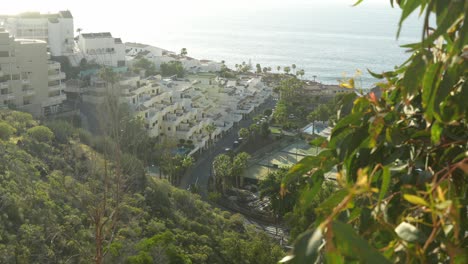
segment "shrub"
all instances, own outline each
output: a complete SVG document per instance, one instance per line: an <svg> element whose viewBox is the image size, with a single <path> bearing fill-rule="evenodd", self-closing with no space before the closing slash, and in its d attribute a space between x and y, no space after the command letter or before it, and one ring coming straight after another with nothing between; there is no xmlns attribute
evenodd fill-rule
<svg viewBox="0 0 468 264"><path fill-rule="evenodd" d="M57 121L54 121L47 124L47 125L53 132L55 136L55 139L60 143L64 144L68 142L68 138L72 135L73 131L73 126L69 123L65 121L61 120Z"/></svg>
<svg viewBox="0 0 468 264"><path fill-rule="evenodd" d="M32 138L40 142L49 142L54 138L54 134L48 127L42 126L37 126L27 130L27 134Z"/></svg>
<svg viewBox="0 0 468 264"><path fill-rule="evenodd" d="M5 122L0 122L0 139L4 140L8 140L12 134L13 135L16 131L16 129L7 123Z"/></svg>

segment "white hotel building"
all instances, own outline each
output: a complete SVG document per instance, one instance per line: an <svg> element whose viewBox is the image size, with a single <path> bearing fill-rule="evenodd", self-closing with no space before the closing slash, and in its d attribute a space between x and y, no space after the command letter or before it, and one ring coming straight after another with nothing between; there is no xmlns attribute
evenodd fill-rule
<svg viewBox="0 0 468 264"><path fill-rule="evenodd" d="M60 63L49 61L49 56L47 50L47 45L46 41L26 39L15 39L7 32L2 28L0 28L0 108L11 107L17 108L31 113L36 116L43 116L59 112L63 102L66 98L64 93L65 85L62 84L62 80L65 79L65 74L61 72Z"/></svg>
<svg viewBox="0 0 468 264"><path fill-rule="evenodd" d="M65 56L73 53L74 47L74 32L73 17L70 11L60 11L59 13L53 14L41 14L37 12L32 12L24 13L12 16L4 15L0 15L0 26L4 27L12 36L18 39L28 39L45 41L48 45L49 52L53 56Z"/></svg>

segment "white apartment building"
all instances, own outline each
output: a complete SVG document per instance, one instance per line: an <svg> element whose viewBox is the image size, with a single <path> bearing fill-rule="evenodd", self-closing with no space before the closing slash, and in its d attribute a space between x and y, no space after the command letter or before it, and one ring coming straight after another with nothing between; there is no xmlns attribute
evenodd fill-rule
<svg viewBox="0 0 468 264"><path fill-rule="evenodd" d="M79 51L69 56L70 63L74 66L79 66L81 62L84 58L88 62L93 62L101 65L113 67L121 67L126 66L126 61L125 46L120 38L114 38L110 32L103 32L101 33L82 33L78 36L77 45Z"/></svg>
<svg viewBox="0 0 468 264"><path fill-rule="evenodd" d="M166 140L177 142L182 140L193 143L193 148L189 153L193 154L206 149L211 138L216 141L225 133L230 130L247 115L251 113L271 95L271 90L262 83L260 78L250 78L242 80L238 86L220 88L216 82L208 78L203 77L198 80L186 81L177 81L169 79L162 80L158 75L144 79L138 74L128 73L121 75L118 83L114 85L114 92L119 93L121 103L127 103L134 115L140 117L145 122L145 126L149 135L160 140ZM109 90L104 83L96 77L92 79L92 84L83 95L83 102L96 105L101 104ZM205 128L211 124L216 126L215 130L210 136Z"/></svg>
<svg viewBox="0 0 468 264"><path fill-rule="evenodd" d="M149 45L138 43L126 42L125 45L125 49L127 54L131 56L135 56L141 53L151 53L151 55L155 57L159 57L163 56L163 54L164 50L160 48Z"/></svg>
<svg viewBox="0 0 468 264"><path fill-rule="evenodd" d="M52 114L59 111L63 102L66 98L63 91L65 88L61 81L65 78L65 74L61 72L59 63L48 61L47 45L46 41L25 39L16 39L12 37L4 29L0 28L0 107L6 107L11 106L31 113L36 116L42 116Z"/></svg>
<svg viewBox="0 0 468 264"><path fill-rule="evenodd" d="M5 29L14 37L18 39L35 39L45 41L48 45L49 50L52 56L63 56L73 53L74 45L74 30L73 17L70 11L61 11L55 14L41 14L37 12L31 12L20 14L13 16L0 16L0 22L2 22Z"/></svg>

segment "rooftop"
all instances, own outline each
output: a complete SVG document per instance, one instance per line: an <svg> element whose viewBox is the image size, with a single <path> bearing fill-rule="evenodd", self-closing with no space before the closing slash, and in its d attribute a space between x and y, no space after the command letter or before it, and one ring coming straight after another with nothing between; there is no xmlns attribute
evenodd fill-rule
<svg viewBox="0 0 468 264"><path fill-rule="evenodd" d="M84 33L79 36L83 36L81 37L91 39L94 38L112 38L112 36L110 32L103 32L99 33Z"/></svg>

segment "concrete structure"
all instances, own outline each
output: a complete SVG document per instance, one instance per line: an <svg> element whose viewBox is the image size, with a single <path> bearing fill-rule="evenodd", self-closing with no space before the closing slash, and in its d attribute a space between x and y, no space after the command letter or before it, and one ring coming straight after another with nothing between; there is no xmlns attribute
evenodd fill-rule
<svg viewBox="0 0 468 264"><path fill-rule="evenodd" d="M173 52L168 51L154 46L138 43L133 43L127 42L125 44L126 60L128 61L128 65L131 66L134 59L138 56L143 57L147 59L155 64L156 70L159 70L162 63L167 63L173 61L180 61L185 70L190 73L209 72L216 72L220 71L222 67L222 63L212 61L208 60L199 60L191 57L185 56L181 56Z"/></svg>
<svg viewBox="0 0 468 264"><path fill-rule="evenodd" d="M63 56L73 53L74 45L74 32L73 17L70 11L60 11L59 13L53 14L41 14L37 12L33 12L25 13L14 16L0 16L0 21L3 23L3 27L14 37L18 39L32 39L45 41L48 45L49 50L52 56Z"/></svg>
<svg viewBox="0 0 468 264"><path fill-rule="evenodd" d="M59 112L63 102L66 98L63 92L65 88L61 81L65 78L65 74L61 72L60 63L48 61L47 44L45 41L37 40L13 39L5 30L0 28L0 107L11 106L31 113L36 116L43 116Z"/></svg>
<svg viewBox="0 0 468 264"><path fill-rule="evenodd" d="M114 67L121 67L126 66L125 50L125 46L120 38L115 38L108 32L104 32L100 33L81 33L77 39L77 45L78 51L69 56L70 63L74 66L78 66L84 58L88 62L93 62L102 65Z"/></svg>
<svg viewBox="0 0 468 264"><path fill-rule="evenodd" d="M189 154L199 153L208 147L210 140L216 141L229 131L244 118L248 116L271 95L272 89L265 86L259 77L242 77L238 85L234 87L226 87L227 81L216 77L214 74L200 74L187 76L185 80L161 79L159 75L143 79L139 74L128 73L120 75L120 81L114 85L113 92L119 94L120 102L128 104L135 116L141 117L144 122L149 135L160 140L167 140L175 142L183 141L188 142L193 146ZM75 88L82 85L71 83L67 88L67 92L82 91L81 97L84 103L96 106L103 103L106 95L110 92L109 87L95 76L91 81L91 86L84 88ZM215 129L211 135L204 129L209 125L214 125Z"/></svg>

